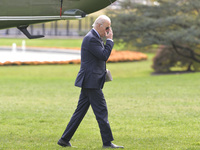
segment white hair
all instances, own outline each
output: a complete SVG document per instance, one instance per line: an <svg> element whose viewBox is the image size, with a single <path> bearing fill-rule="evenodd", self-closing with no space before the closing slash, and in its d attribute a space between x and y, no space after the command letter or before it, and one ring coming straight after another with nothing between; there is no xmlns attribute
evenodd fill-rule
<svg viewBox="0 0 200 150"><path fill-rule="evenodd" d="M108 16L104 15L100 15L95 21L92 26L94 27L98 24L104 24L105 21L107 21L111 22L110 18Z"/></svg>

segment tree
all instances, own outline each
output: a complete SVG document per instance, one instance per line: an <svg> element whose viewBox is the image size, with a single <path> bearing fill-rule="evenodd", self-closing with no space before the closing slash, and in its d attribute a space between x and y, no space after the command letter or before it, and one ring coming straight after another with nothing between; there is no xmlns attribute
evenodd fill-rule
<svg viewBox="0 0 200 150"><path fill-rule="evenodd" d="M111 17L114 34L114 38L129 44L139 47L144 47L154 45L163 45L164 50L169 50L173 53L177 54L181 57L183 57L193 63L188 63L193 70L200 68L198 67L191 67L195 64L200 63L200 0L193 0L189 1L185 0L157 0L157 2L152 1L152 5L143 5L135 3L130 0L125 0L121 2L121 9L108 11L110 17ZM177 62L173 64L179 63L179 61L177 58Z"/></svg>

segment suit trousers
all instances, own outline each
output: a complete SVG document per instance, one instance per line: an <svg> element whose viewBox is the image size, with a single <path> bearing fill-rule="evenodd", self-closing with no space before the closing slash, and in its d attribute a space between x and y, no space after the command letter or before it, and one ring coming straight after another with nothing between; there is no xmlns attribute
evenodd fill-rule
<svg viewBox="0 0 200 150"><path fill-rule="evenodd" d="M71 119L66 128L61 138L62 139L65 141L70 141L70 140L74 134L82 120L87 112L90 105L91 105L100 129L101 136L103 143L114 141L112 133L108 120L108 114L107 105L105 100L104 95L101 89L92 89L82 88L77 107L74 113L71 118Z"/></svg>

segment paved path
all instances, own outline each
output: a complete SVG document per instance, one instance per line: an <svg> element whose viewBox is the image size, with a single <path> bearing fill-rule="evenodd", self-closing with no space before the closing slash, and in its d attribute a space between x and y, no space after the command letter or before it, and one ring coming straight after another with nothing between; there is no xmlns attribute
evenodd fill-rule
<svg viewBox="0 0 200 150"><path fill-rule="evenodd" d="M71 60L80 59L80 51L76 50L62 49L42 48L26 48L26 50L24 51L20 48L15 49L17 50L12 50L12 47L0 47L0 62L3 63L7 61L13 62L16 61L26 62L27 61L38 61L42 62L45 61L64 61Z"/></svg>

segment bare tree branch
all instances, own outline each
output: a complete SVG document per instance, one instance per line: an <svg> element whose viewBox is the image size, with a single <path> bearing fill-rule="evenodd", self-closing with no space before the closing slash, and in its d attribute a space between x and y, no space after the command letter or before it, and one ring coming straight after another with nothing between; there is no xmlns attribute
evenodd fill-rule
<svg viewBox="0 0 200 150"><path fill-rule="evenodd" d="M192 49L183 47L175 44L174 42L171 42L173 47L177 54L178 54L186 58L192 59L193 60L199 63L200 63L200 61L197 57L196 59L196 56L200 57L200 55L194 52ZM178 51L180 50L177 49L182 49L183 51L183 49L189 52L190 55L186 55Z"/></svg>

